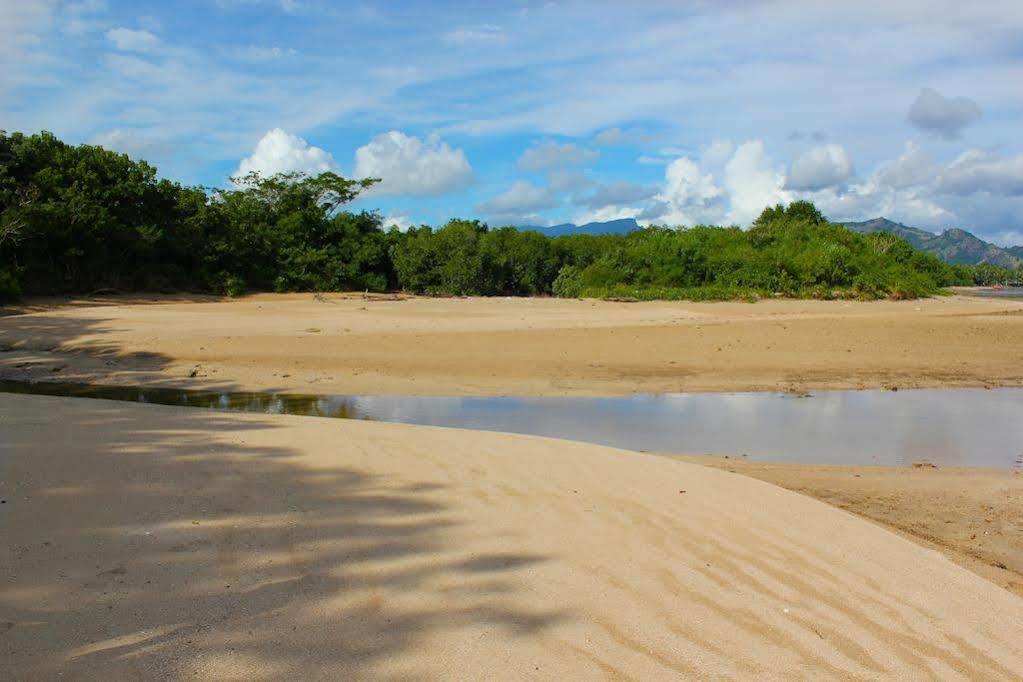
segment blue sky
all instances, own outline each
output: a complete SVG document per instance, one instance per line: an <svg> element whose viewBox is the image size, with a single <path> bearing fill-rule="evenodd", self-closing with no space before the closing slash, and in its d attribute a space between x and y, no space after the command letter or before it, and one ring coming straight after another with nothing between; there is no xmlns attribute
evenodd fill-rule
<svg viewBox="0 0 1023 682"><path fill-rule="evenodd" d="M151 161L167 176L188 183L223 186L238 170L336 170L348 176L378 175L385 181L356 207L378 210L393 222L437 224L452 216L479 217L493 224L537 224L628 217L659 224L748 223L766 204L809 197L834 219L864 219L882 215L927 228L963 227L1002 244L1023 243L1023 10L1019 2L671 2L339 3L320 0L188 0L176 2L0 0L0 130L52 131L68 141L97 143Z"/></svg>

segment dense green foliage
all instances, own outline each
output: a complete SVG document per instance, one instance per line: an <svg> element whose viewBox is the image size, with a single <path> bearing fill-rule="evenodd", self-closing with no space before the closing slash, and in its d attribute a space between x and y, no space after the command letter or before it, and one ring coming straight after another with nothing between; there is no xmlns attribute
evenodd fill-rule
<svg viewBox="0 0 1023 682"><path fill-rule="evenodd" d="M383 231L379 214L345 212L341 208L374 183L374 179L352 181L333 174L235 178L231 189L190 188L158 177L155 167L94 146L65 144L51 135L0 134L0 300L29 295L107 290L208 291L233 295L246 291L402 290L441 295L539 295L650 298L756 298L760 296L898 298L930 295L951 284L984 284L1019 279L1020 273L989 266L950 266L889 233L858 234L828 222L812 204L801 202L767 208L749 230L701 226L682 230L654 227L623 235L575 235L555 238L512 228L490 229L479 221L453 220L442 227Z"/></svg>
<svg viewBox="0 0 1023 682"><path fill-rule="evenodd" d="M284 174L265 179L252 175L235 180L235 189L204 190L158 179L154 167L92 145L70 146L49 135L0 134L0 297L12 298L20 292L42 294L104 290L189 290L236 294L247 288L267 290L389 289L398 286L389 255L397 234L382 233L377 215L348 213L337 210L375 181L351 181L328 172L313 178Z"/></svg>

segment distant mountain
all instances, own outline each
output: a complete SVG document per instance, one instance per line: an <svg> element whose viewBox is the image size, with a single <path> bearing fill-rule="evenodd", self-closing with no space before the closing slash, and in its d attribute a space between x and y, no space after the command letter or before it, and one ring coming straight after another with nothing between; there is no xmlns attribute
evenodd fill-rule
<svg viewBox="0 0 1023 682"><path fill-rule="evenodd" d="M608 234L625 234L641 228L634 218L624 218L615 220L600 222L592 222L581 225L566 223L548 227L534 226L519 226L518 230L529 230L536 231L551 237L581 234L603 235Z"/></svg>
<svg viewBox="0 0 1023 682"><path fill-rule="evenodd" d="M1011 268L1016 267L1023 263L1023 247L1002 248L985 241L966 231L959 229L950 229L938 234L917 228L911 227L883 218L878 218L868 221L844 223L849 229L865 234L882 231L892 233L905 239L916 248L936 255L947 262L955 264L975 265L982 263Z"/></svg>

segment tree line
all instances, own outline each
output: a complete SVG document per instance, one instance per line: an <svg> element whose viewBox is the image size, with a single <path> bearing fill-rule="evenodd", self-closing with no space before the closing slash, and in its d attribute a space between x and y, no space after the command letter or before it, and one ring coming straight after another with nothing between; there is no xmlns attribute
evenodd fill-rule
<svg viewBox="0 0 1023 682"><path fill-rule="evenodd" d="M68 145L51 134L0 133L0 301L25 295L127 291L189 291L236 295L248 290L273 291L403 290L434 295L538 295L693 299L773 296L878 298L925 296L953 284L986 283L1019 276L1004 270L949 265L889 234L860 235L828 222L812 204L801 202L767 208L748 231L733 227L649 228L626 235L577 235L554 238L509 227L492 229L480 221L453 219L441 228L385 229L379 213L347 211L343 208L378 180L350 180L329 172L318 175L284 174L235 178L229 188L189 187L160 177L152 165L93 145Z"/></svg>

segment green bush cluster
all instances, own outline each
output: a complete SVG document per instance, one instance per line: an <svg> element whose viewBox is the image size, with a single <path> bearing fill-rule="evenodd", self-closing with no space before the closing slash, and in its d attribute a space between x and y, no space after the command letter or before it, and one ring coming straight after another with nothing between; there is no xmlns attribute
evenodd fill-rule
<svg viewBox="0 0 1023 682"><path fill-rule="evenodd" d="M749 230L702 226L681 230L655 226L623 235L597 237L582 235L550 239L537 234L504 228L490 231L481 223L455 220L440 229L413 230L395 246L395 266L401 287L424 294L489 295L551 294L564 297L606 297L690 299L749 299L771 296L811 298L912 298L936 294L945 286L966 282L963 272L887 233L862 235L828 222L808 201L767 208Z"/></svg>
<svg viewBox="0 0 1023 682"><path fill-rule="evenodd" d="M735 227L649 228L626 235L575 235L556 238L508 227L493 229L478 221L452 220L442 227L383 231L379 214L341 210L377 180L349 180L329 172L311 178L297 174L235 178L227 189L190 187L159 178L151 165L92 145L68 145L49 134L0 133L0 302L26 294L50 294L101 290L206 291L235 297L249 291L406 290L423 294L702 299L753 299L768 296L828 298L909 298L931 295L952 284L988 284L1020 276L992 266L951 266L888 233L861 235L831 223L808 201L768 207L747 232Z"/></svg>

